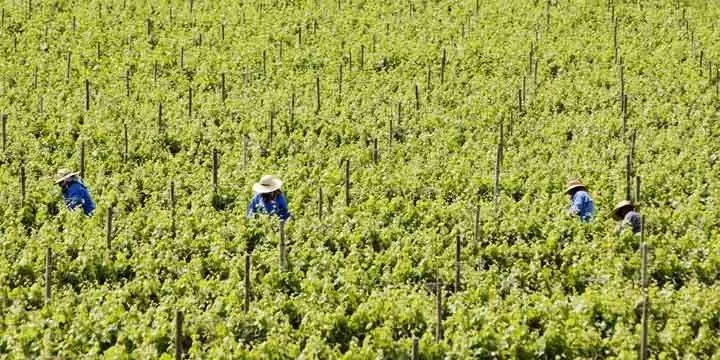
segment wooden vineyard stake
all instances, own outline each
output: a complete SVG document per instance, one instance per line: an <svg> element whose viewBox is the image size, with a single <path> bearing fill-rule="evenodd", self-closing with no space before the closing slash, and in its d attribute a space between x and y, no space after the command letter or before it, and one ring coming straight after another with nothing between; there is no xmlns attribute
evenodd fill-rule
<svg viewBox="0 0 720 360"><path fill-rule="evenodd" d="M633 131L631 135L630 144L630 158L631 162L632 174L636 173L635 172L635 165L634 167L635 159L636 140L637 138L637 129L633 129Z"/></svg>
<svg viewBox="0 0 720 360"><path fill-rule="evenodd" d="M219 165L218 152L216 148L213 148L212 153L212 185L211 185L214 192L217 192L218 188L218 169Z"/></svg>
<svg viewBox="0 0 720 360"><path fill-rule="evenodd" d="M192 86L188 88L188 118L192 119Z"/></svg>
<svg viewBox="0 0 720 360"><path fill-rule="evenodd" d="M4 154L7 150L7 123L8 115L6 114L1 114L0 117L1 127L2 135L1 133L2 145L2 150Z"/></svg>
<svg viewBox="0 0 720 360"><path fill-rule="evenodd" d="M162 102L159 102L158 105L158 112L157 121L158 133L162 133L163 131L163 107Z"/></svg>
<svg viewBox="0 0 720 360"><path fill-rule="evenodd" d="M85 79L84 83L85 87L85 110L86 112L90 110L90 84L88 79Z"/></svg>
<svg viewBox="0 0 720 360"><path fill-rule="evenodd" d="M523 94L522 89L518 89L517 93L518 97L518 113L522 113L523 111Z"/></svg>
<svg viewBox="0 0 720 360"><path fill-rule="evenodd" d="M189 10L192 15L193 9L193 0L189 0Z"/></svg>
<svg viewBox="0 0 720 360"><path fill-rule="evenodd" d="M444 48L442 51L441 63L440 76L440 84L442 85L444 84L446 63L447 59L446 58L446 51Z"/></svg>
<svg viewBox="0 0 720 360"><path fill-rule="evenodd" d="M70 80L71 72L71 52L68 51L67 55L66 53L66 82Z"/></svg>
<svg viewBox="0 0 720 360"><path fill-rule="evenodd" d="M175 314L175 340L174 338L175 346L175 360L181 360L184 354L184 350L182 344L184 315L182 311L176 309Z"/></svg>
<svg viewBox="0 0 720 360"><path fill-rule="evenodd" d="M533 68L533 63L534 49L534 45L531 41L529 54L528 61L528 74L532 74Z"/></svg>
<svg viewBox="0 0 720 360"><path fill-rule="evenodd" d="M83 180L85 177L85 145L84 141L81 141L80 146L80 153L79 168L80 176Z"/></svg>
<svg viewBox="0 0 720 360"><path fill-rule="evenodd" d="M351 198L350 195L350 160L346 158L345 163L345 177L344 181L345 193L345 204L346 206L350 206L350 202Z"/></svg>
<svg viewBox="0 0 720 360"><path fill-rule="evenodd" d="M527 104L527 81L526 76L523 76L522 81L521 103L525 105Z"/></svg>
<svg viewBox="0 0 720 360"><path fill-rule="evenodd" d="M183 70L184 68L184 47L181 47L180 52L180 69Z"/></svg>
<svg viewBox="0 0 720 360"><path fill-rule="evenodd" d="M299 48L302 44L302 27L298 27L297 30L297 43L296 47Z"/></svg>
<svg viewBox="0 0 720 360"><path fill-rule="evenodd" d="M38 98L38 112L39 114L43 114L44 112L44 99L42 95L41 94Z"/></svg>
<svg viewBox="0 0 720 360"><path fill-rule="evenodd" d="M377 138L374 138L373 141L373 157L372 155L373 161L376 165L377 164L379 160L378 143Z"/></svg>
<svg viewBox="0 0 720 360"><path fill-rule="evenodd" d="M402 106L401 102L398 102L397 105L397 111L396 113L397 119L396 121L398 126L400 126L402 122Z"/></svg>
<svg viewBox="0 0 720 360"><path fill-rule="evenodd" d="M113 207L111 206L112 207L108 207L106 219L106 246L109 251L111 248L111 244L113 236Z"/></svg>
<svg viewBox="0 0 720 360"><path fill-rule="evenodd" d="M245 261L244 284L244 301L243 310L246 314L249 310L251 291L250 275L251 267L251 254L246 252L245 257Z"/></svg>
<svg viewBox="0 0 720 360"><path fill-rule="evenodd" d="M503 154L503 142L504 140L502 115L499 122L499 132L497 149L496 156L495 166L494 185L494 203L497 215L499 209L498 207L499 203L500 183L500 177L501 165Z"/></svg>
<svg viewBox="0 0 720 360"><path fill-rule="evenodd" d="M412 343L411 360L418 360L420 359L419 348L419 340L417 336L413 336L412 341Z"/></svg>
<svg viewBox="0 0 720 360"><path fill-rule="evenodd" d="M262 74L264 78L267 77L267 54L266 50L263 50L262 55Z"/></svg>
<svg viewBox="0 0 720 360"><path fill-rule="evenodd" d="M21 206L24 205L25 200L26 188L26 180L25 167L24 163L21 163L20 168L19 180L20 184L20 200Z"/></svg>
<svg viewBox="0 0 720 360"><path fill-rule="evenodd" d="M280 241L279 245L280 263L280 271L285 273L287 265L286 242L285 225L285 221L281 220L279 225Z"/></svg>
<svg viewBox="0 0 720 360"><path fill-rule="evenodd" d="M316 106L315 113L319 114L321 106L320 89L320 81L319 76L316 76L315 87L316 102Z"/></svg>
<svg viewBox="0 0 720 360"><path fill-rule="evenodd" d="M613 48L614 60L616 64L620 63L619 55L618 42L618 22L617 18L615 18L613 24Z"/></svg>
<svg viewBox="0 0 720 360"><path fill-rule="evenodd" d="M546 4L545 13L546 21L546 25L549 29L550 26L551 20L550 8L551 4L551 0L547 0Z"/></svg>
<svg viewBox="0 0 720 360"><path fill-rule="evenodd" d="M641 250L640 248L641 256L641 278L642 294L643 298L642 303L642 315L641 319L642 325L640 347L640 360L646 360L648 357L648 323L649 307L648 282L649 284L647 270L648 265L647 254L648 253L647 244L645 241L645 237L646 225L644 215L641 218Z"/></svg>
<svg viewBox="0 0 720 360"><path fill-rule="evenodd" d="M170 181L170 197L171 219L171 234L173 239L175 239L176 235L176 201L175 186L174 181Z"/></svg>
<svg viewBox="0 0 720 360"><path fill-rule="evenodd" d="M622 112L621 116L622 118L622 135L626 134L627 130L627 121L628 117L627 110L627 95L623 95L622 103Z"/></svg>
<svg viewBox="0 0 720 360"><path fill-rule="evenodd" d="M224 103L226 99L226 95L225 78L225 73L221 73L221 91L220 93L221 101Z"/></svg>
<svg viewBox="0 0 720 360"><path fill-rule="evenodd" d="M623 64L619 64L619 74L620 90L619 101L621 108L621 115L623 112L624 108L625 90L624 92L625 87L624 80L624 66Z"/></svg>
<svg viewBox="0 0 720 360"><path fill-rule="evenodd" d="M126 164L127 162L129 157L128 155L129 149L129 145L128 132L127 125L125 122L123 125L124 149L123 156L123 160Z"/></svg>
<svg viewBox="0 0 720 360"><path fill-rule="evenodd" d="M631 163L630 154L626 155L626 174L625 172L626 177L625 200L631 201Z"/></svg>
<svg viewBox="0 0 720 360"><path fill-rule="evenodd" d="M364 70L364 66L365 50L365 45L363 44L361 44L360 57L360 70Z"/></svg>
<svg viewBox="0 0 720 360"><path fill-rule="evenodd" d="M294 128L295 118L295 114L296 96L294 91L291 95L290 103L289 118L288 135L287 133L288 137L290 132L289 133L290 128Z"/></svg>
<svg viewBox="0 0 720 360"><path fill-rule="evenodd" d="M475 208L474 225L474 242L476 247L480 242L480 236L481 238L480 229L480 206L478 203Z"/></svg>
<svg viewBox="0 0 720 360"><path fill-rule="evenodd" d="M224 42L225 34L225 23L221 23L220 28L220 40Z"/></svg>
<svg viewBox="0 0 720 360"><path fill-rule="evenodd" d="M430 94L429 93L432 88L431 80L432 76L431 68L428 66L427 72L426 75L426 93Z"/></svg>
<svg viewBox="0 0 720 360"><path fill-rule="evenodd" d="M533 73L533 84L536 85L537 85L537 76L538 64L539 60L537 59L536 58L534 62Z"/></svg>
<svg viewBox="0 0 720 360"><path fill-rule="evenodd" d="M459 292L461 288L461 246L462 238L459 234L456 238L455 257L455 277L454 288L455 292Z"/></svg>
<svg viewBox="0 0 720 360"><path fill-rule="evenodd" d="M97 43L96 44L96 56L99 60L102 54L101 51L101 46L99 42Z"/></svg>
<svg viewBox="0 0 720 360"><path fill-rule="evenodd" d="M130 69L126 70L125 80L126 92L126 97L130 97L131 90L130 83Z"/></svg>
<svg viewBox="0 0 720 360"><path fill-rule="evenodd" d="M341 62L338 66L338 93L339 101L342 101L342 95L343 75L343 65Z"/></svg>
<svg viewBox="0 0 720 360"><path fill-rule="evenodd" d="M442 319L443 315L442 306L442 284L438 276L436 280L435 286L436 294L436 316L437 316L436 320L435 339L438 344L443 340L443 328Z"/></svg>
<svg viewBox="0 0 720 360"><path fill-rule="evenodd" d="M388 138L388 144L391 145L392 143L394 133L393 124L393 120L394 119L390 118L388 120L389 129Z"/></svg>
<svg viewBox="0 0 720 360"><path fill-rule="evenodd" d="M416 83L414 88L415 96L415 110L418 111L420 110L420 100L419 91L419 87Z"/></svg>
<svg viewBox="0 0 720 360"><path fill-rule="evenodd" d="M45 285L44 298L46 306L51 302L52 292L52 278L53 258L52 249L48 246L46 250L45 263L45 272L44 277Z"/></svg>
<svg viewBox="0 0 720 360"><path fill-rule="evenodd" d="M322 219L323 215L323 196L322 187L321 187L319 188L318 189L318 201L317 199L318 207L318 218L321 219Z"/></svg>
<svg viewBox="0 0 720 360"><path fill-rule="evenodd" d="M152 22L150 18L146 18L146 32L148 37L150 37L152 33Z"/></svg>
<svg viewBox="0 0 720 360"><path fill-rule="evenodd" d="M641 191L640 193L641 187L641 177L636 175L635 180L635 199L634 203L636 208L639 206L641 199Z"/></svg>
<svg viewBox="0 0 720 360"><path fill-rule="evenodd" d="M699 64L699 73L702 77L703 73L704 53L704 50L702 50L700 51Z"/></svg>

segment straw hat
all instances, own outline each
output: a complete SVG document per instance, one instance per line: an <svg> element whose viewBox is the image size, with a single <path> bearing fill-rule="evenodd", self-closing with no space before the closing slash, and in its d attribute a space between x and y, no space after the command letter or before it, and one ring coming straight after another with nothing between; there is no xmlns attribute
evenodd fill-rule
<svg viewBox="0 0 720 360"><path fill-rule="evenodd" d="M79 174L79 172L74 172L68 169L64 168L61 168L57 173L55 177L55 184L57 184Z"/></svg>
<svg viewBox="0 0 720 360"><path fill-rule="evenodd" d="M280 189L283 184L282 180L277 177L273 175L263 175L259 182L258 182L253 185L253 192L264 194L265 193L270 193Z"/></svg>
<svg viewBox="0 0 720 360"><path fill-rule="evenodd" d="M564 193L567 194L571 192L571 191L575 189L580 188L586 189L585 185L579 180L573 180L569 182L568 183L567 187Z"/></svg>
<svg viewBox="0 0 720 360"><path fill-rule="evenodd" d="M619 212L623 209L628 207L633 208L634 208L634 204L630 201L626 200L623 200L618 203L615 207L612 212L612 216L617 220L620 220Z"/></svg>

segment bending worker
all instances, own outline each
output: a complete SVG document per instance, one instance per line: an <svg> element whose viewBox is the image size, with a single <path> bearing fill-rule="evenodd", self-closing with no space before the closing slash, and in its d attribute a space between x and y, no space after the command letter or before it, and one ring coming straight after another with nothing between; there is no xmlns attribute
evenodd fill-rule
<svg viewBox="0 0 720 360"><path fill-rule="evenodd" d="M571 205L568 211L571 215L576 216L583 222L589 222L592 218L594 214L594 204L592 199L588 193L585 185L579 180L574 180L569 182L565 191L570 197Z"/></svg>
<svg viewBox="0 0 720 360"><path fill-rule="evenodd" d="M65 203L69 210L73 211L80 206L86 216L91 216L96 206L91 197L87 188L79 177L79 172L73 172L67 169L60 169L57 174L55 180L55 184L60 185Z"/></svg>
<svg viewBox="0 0 720 360"><path fill-rule="evenodd" d="M642 230L642 222L640 214L635 210L635 205L630 201L625 200L618 203L612 212L613 218L617 221L621 222L615 234L619 235L625 227L630 226L633 234L639 234Z"/></svg>
<svg viewBox="0 0 720 360"><path fill-rule="evenodd" d="M290 216L288 209L287 199L281 189L283 182L278 177L271 175L264 175L259 181L253 185L254 195L247 209L247 217L249 218L257 214L264 214L277 215L283 221L287 220Z"/></svg>

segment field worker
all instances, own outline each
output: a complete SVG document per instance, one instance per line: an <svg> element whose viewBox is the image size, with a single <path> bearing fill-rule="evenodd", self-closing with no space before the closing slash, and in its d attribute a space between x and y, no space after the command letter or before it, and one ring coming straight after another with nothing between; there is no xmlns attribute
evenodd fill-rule
<svg viewBox="0 0 720 360"><path fill-rule="evenodd" d="M569 213L574 216L577 216L583 222L587 222L592 219L594 212L594 203L587 191L586 186L579 180L574 180L569 182L565 191L570 197L571 205L569 209Z"/></svg>
<svg viewBox="0 0 720 360"><path fill-rule="evenodd" d="M619 235L625 227L630 226L633 234L639 234L642 230L642 222L640 214L635 210L634 204L630 201L625 200L618 203L614 209L612 213L614 219L621 222L615 234Z"/></svg>
<svg viewBox="0 0 720 360"><path fill-rule="evenodd" d="M253 185L254 195L247 209L247 217L249 218L257 214L266 214L277 215L283 221L287 220L290 216L288 209L287 201L281 189L283 182L278 177L271 175L263 175L259 182Z"/></svg>
<svg viewBox="0 0 720 360"><path fill-rule="evenodd" d="M73 172L67 169L60 169L57 174L55 180L55 184L59 185L61 188L65 203L69 210L74 211L79 206L81 206L83 211L86 216L91 216L96 206L91 198L87 188L80 179L79 172Z"/></svg>

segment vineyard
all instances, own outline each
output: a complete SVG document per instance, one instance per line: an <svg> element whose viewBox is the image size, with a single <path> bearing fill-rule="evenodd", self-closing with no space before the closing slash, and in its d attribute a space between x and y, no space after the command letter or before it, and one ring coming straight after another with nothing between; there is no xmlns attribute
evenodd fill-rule
<svg viewBox="0 0 720 360"><path fill-rule="evenodd" d="M720 113L719 6L708 0L534 0L261 0L245 1L213 0L8 0L0 3L0 108L2 127L0 170L0 358L92 358L409 359L616 358L691 359L720 357ZM282 225L276 217L245 218L253 184L265 173L282 177L292 217ZM79 170L98 207L93 217L68 211L52 178L59 167ZM569 215L565 183L582 178L597 206L596 218L585 224ZM612 208L623 199L635 200L644 219L643 234L617 233Z"/></svg>

